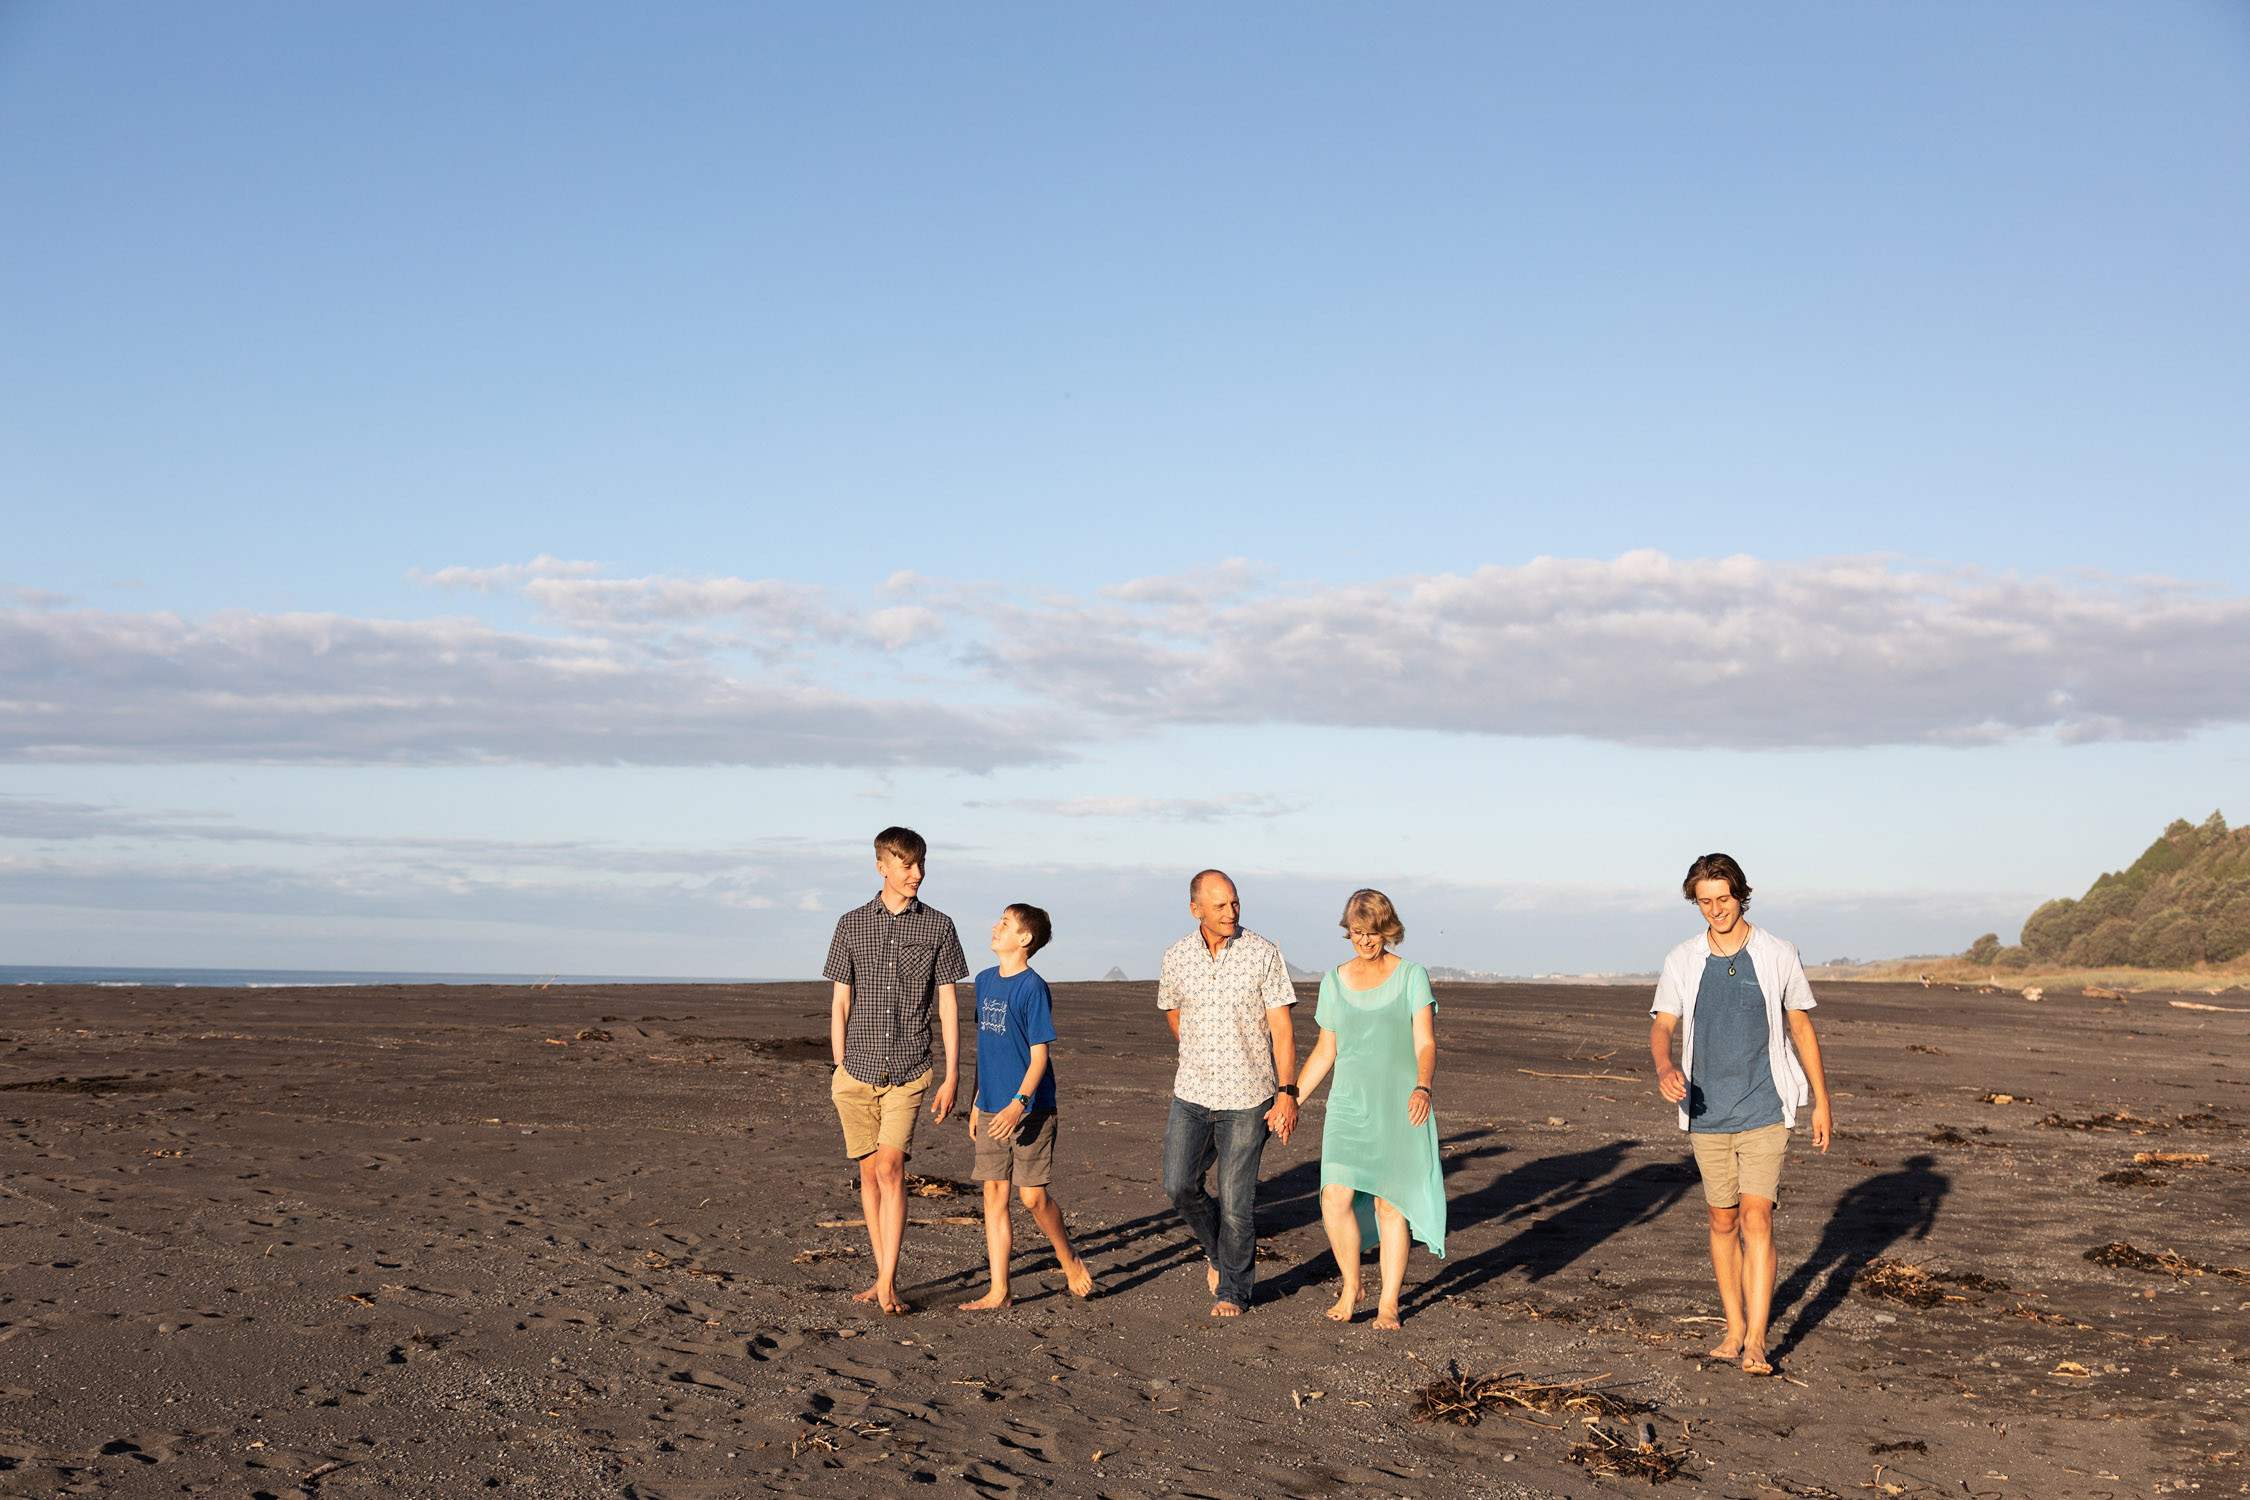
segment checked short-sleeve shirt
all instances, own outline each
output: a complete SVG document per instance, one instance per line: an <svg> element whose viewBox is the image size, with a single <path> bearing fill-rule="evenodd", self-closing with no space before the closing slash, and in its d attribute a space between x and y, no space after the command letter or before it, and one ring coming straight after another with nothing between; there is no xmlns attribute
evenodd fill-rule
<svg viewBox="0 0 2250 1500"><path fill-rule="evenodd" d="M1296 996L1279 946L1240 927L1214 957L1198 930L1173 945L1163 956L1157 998L1160 1010L1180 1010L1179 1059L1173 1093L1180 1100L1206 1108L1232 1110L1261 1106L1274 1097L1278 1083L1266 1011L1295 1003Z"/></svg>
<svg viewBox="0 0 2250 1500"><path fill-rule="evenodd" d="M932 1066L931 1022L938 986L960 981L969 971L951 918L915 899L896 915L878 898L839 917L824 971L826 978L852 987L852 1001L847 1020L843 1066L854 1079L877 1087L909 1083Z"/></svg>

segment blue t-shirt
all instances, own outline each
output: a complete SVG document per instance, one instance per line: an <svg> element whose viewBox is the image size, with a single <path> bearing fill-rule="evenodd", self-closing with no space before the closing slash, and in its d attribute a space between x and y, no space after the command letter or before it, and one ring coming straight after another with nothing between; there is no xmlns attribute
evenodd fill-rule
<svg viewBox="0 0 2250 1500"><path fill-rule="evenodd" d="M1029 968L1011 977L1002 977L997 965L978 974L975 981L977 1009L977 1107L987 1113L999 1113L1011 1103L1029 1067L1031 1046L1055 1041L1049 989L1041 977ZM1055 1069L1052 1054L1036 1087L1026 1113L1056 1109Z"/></svg>
<svg viewBox="0 0 2250 1500"><path fill-rule="evenodd" d="M1737 1133L1782 1123L1785 1116L1773 1079L1769 1048L1770 1031L1765 1000L1746 948L1731 958L1709 955L1698 989L1692 1018L1694 1047L1687 1110L1691 1133ZM1731 978L1727 972L1730 962L1737 972Z"/></svg>

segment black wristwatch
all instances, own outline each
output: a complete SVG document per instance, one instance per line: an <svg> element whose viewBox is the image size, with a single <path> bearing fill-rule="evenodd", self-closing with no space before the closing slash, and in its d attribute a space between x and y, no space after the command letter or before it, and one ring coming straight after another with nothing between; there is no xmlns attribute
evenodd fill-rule
<svg viewBox="0 0 2250 1500"><path fill-rule="evenodd" d="M1297 1086L1293 1083L1279 1085L1276 1092L1287 1095L1293 1099L1299 1099L1299 1092Z"/></svg>

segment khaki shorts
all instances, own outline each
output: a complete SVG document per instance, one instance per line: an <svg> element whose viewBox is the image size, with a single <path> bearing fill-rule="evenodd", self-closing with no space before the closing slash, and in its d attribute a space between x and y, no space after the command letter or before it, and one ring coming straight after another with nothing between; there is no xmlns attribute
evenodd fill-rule
<svg viewBox="0 0 2250 1500"><path fill-rule="evenodd" d="M1791 1131L1786 1124L1780 1123L1741 1133L1690 1133L1690 1141L1701 1174L1706 1202L1713 1208L1734 1208L1745 1193L1777 1203L1779 1178Z"/></svg>
<svg viewBox="0 0 2250 1500"><path fill-rule="evenodd" d="M1056 1110L1043 1110L1024 1116L1012 1137L992 1141L986 1134L986 1123L993 1117L972 1106L971 1125L975 1143L974 1180L1012 1182L1019 1187L1046 1186L1051 1182L1056 1138Z"/></svg>
<svg viewBox="0 0 2250 1500"><path fill-rule="evenodd" d="M912 1081L888 1086L871 1085L854 1077L839 1065L834 1070L830 1092L842 1124L848 1158L857 1162L881 1147L891 1147L910 1157L914 1134L934 1070L928 1069Z"/></svg>

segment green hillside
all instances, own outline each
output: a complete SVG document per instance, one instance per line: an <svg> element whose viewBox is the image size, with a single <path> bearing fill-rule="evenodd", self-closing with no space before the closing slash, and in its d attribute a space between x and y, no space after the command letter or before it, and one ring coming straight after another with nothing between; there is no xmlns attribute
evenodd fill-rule
<svg viewBox="0 0 2250 1500"><path fill-rule="evenodd" d="M1983 935L1963 956L1975 964L1997 970L2059 965L2075 969L2139 968L2180 971L2206 964L2224 964L2250 954L2250 827L2230 831L2217 811L2199 826L2178 819L2126 870L2102 874L2081 898L2049 901L2027 918L2018 946L2002 946L1996 933Z"/></svg>

